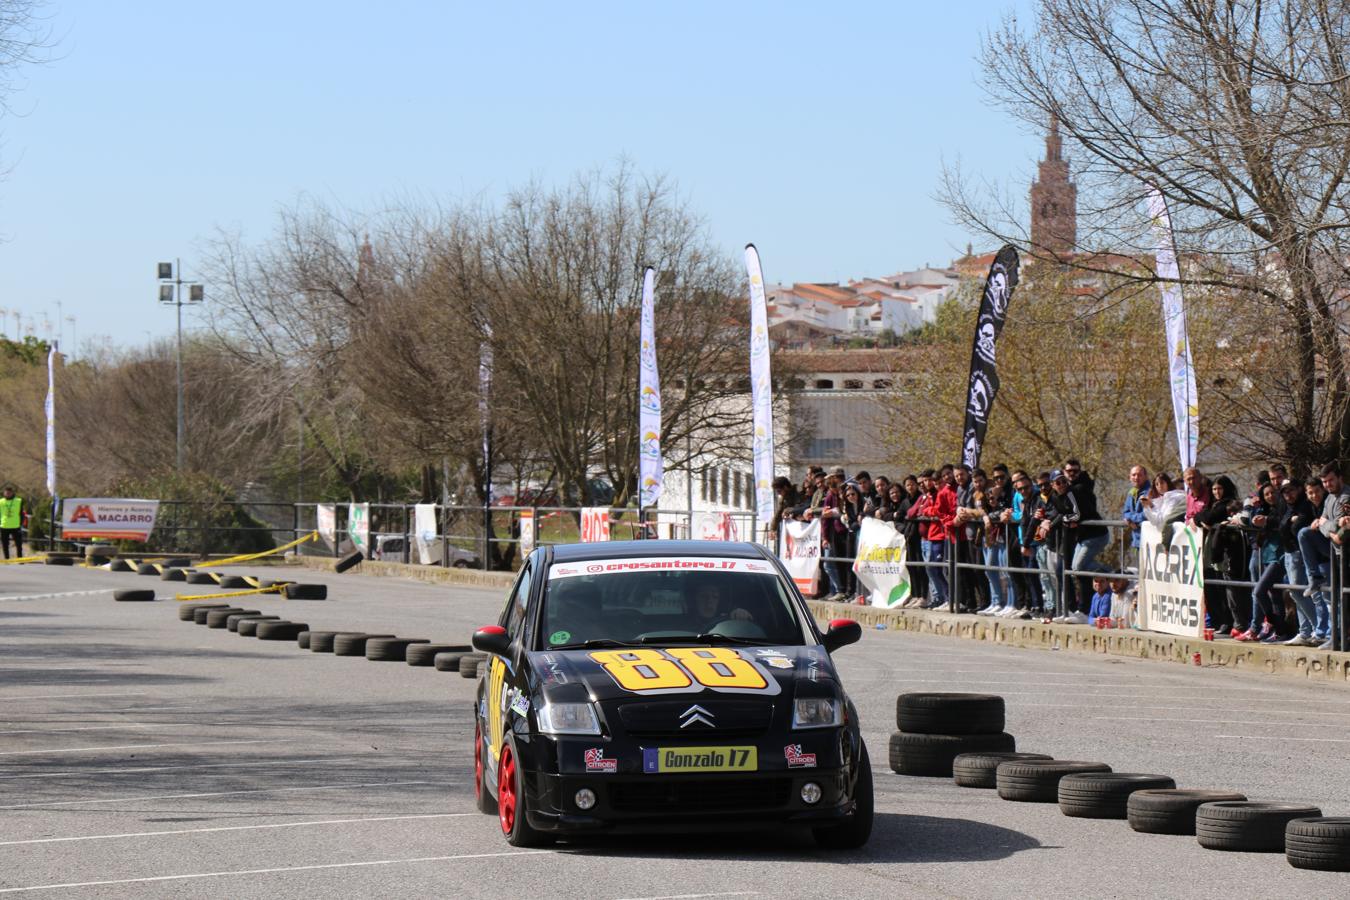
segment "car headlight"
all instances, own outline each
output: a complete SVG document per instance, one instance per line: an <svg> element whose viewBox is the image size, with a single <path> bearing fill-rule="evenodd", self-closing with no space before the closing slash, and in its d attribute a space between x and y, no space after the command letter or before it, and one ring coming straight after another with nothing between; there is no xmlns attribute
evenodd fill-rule
<svg viewBox="0 0 1350 900"><path fill-rule="evenodd" d="M546 702L537 708L536 713L539 732L547 734L556 734L599 735L601 733L598 718L591 703L552 703Z"/></svg>
<svg viewBox="0 0 1350 900"><path fill-rule="evenodd" d="M793 720L792 727L796 729L820 728L837 726L842 723L842 701L836 698L797 698L794 702Z"/></svg>

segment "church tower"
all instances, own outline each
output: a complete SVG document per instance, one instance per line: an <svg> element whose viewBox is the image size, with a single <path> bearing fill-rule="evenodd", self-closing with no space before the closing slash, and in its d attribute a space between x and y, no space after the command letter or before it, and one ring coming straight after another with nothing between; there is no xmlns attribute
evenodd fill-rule
<svg viewBox="0 0 1350 900"><path fill-rule="evenodd" d="M1038 176L1030 189L1031 212L1031 239L1033 252L1067 255L1076 249L1076 186L1070 181L1068 162L1062 158L1062 145L1057 118L1052 116L1046 142L1045 158L1038 165Z"/></svg>

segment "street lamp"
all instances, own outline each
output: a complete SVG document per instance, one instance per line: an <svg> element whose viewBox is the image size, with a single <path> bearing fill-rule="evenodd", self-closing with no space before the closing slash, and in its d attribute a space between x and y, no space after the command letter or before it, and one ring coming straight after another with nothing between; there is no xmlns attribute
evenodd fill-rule
<svg viewBox="0 0 1350 900"><path fill-rule="evenodd" d="M185 450L185 410L182 353L182 309L184 304L198 304L204 301L204 290L201 283L182 280L181 261L175 259L174 263L158 262L159 303L176 306L177 315L177 416L176 459L177 471L181 474L184 468ZM188 286L188 293L185 300L183 292L183 286Z"/></svg>

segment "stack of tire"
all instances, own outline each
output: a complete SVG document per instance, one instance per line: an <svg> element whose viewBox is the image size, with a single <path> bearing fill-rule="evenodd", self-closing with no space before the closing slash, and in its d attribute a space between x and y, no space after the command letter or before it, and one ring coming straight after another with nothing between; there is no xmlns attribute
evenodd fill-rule
<svg viewBox="0 0 1350 900"><path fill-rule="evenodd" d="M891 735L889 755L891 769L898 774L913 776L952 777L954 761L963 754L1008 753L1016 751L1015 737L1005 732L1005 706L1003 698L995 695L961 693L918 692L902 694L897 698L896 712L898 730Z"/></svg>

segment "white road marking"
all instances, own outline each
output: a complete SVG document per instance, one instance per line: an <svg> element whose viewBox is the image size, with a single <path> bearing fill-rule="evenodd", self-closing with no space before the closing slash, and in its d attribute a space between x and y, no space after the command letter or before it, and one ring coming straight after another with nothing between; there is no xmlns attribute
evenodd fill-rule
<svg viewBox="0 0 1350 900"><path fill-rule="evenodd" d="M1185 725L1198 723L1209 724L1226 724L1276 726L1322 727L1346 728L1345 723L1323 723L1292 721L1223 720L1159 717L1122 717L1092 716L1094 720L1109 721L1138 721L1167 722Z"/></svg>
<svg viewBox="0 0 1350 900"><path fill-rule="evenodd" d="M368 758L372 753L365 756L343 756L293 760L257 761L217 764L197 764L143 767L113 767L98 769L86 769L76 772L56 772L14 775L0 775L0 781L7 780L49 778L75 778L98 774L136 774L155 771L209 769L218 768L251 768L265 766L279 766L334 762Z"/></svg>
<svg viewBox="0 0 1350 900"><path fill-rule="evenodd" d="M157 836L254 830L319 826L355 823L379 822L473 816L477 813L455 813L451 814L427 814L312 821L288 823L278 823L244 826L205 827L201 828L97 835L46 838L0 842L0 846L6 846L103 840Z"/></svg>
<svg viewBox="0 0 1350 900"><path fill-rule="evenodd" d="M36 885L12 888L0 888L0 893L9 893L56 889L160 882L195 879L290 872L393 865L413 863L451 861L553 853L549 850L524 850L460 855L380 860L300 866L187 874L85 882Z"/></svg>
<svg viewBox="0 0 1350 900"><path fill-rule="evenodd" d="M42 700L47 699L90 698L124 696L144 696L150 692L136 691L134 692L106 692L73 694L37 695L0 696L0 702L14 700Z"/></svg>
<svg viewBox="0 0 1350 900"><path fill-rule="evenodd" d="M306 787L255 789L221 792L187 793L104 799L85 799L0 806L0 810L30 808L44 808L52 806L98 804L152 801L156 800L200 798L265 793L295 792L397 786L438 784L438 782L422 781L409 781L407 782L380 782L374 783L322 785Z"/></svg>
<svg viewBox="0 0 1350 900"><path fill-rule="evenodd" d="M97 752L109 750L143 749L177 747L191 747L229 745L286 743L294 742L288 739L261 739L257 740L221 741L189 743L136 744L130 745L113 745L90 747L0 752L0 756L25 755L39 755L61 753L76 753Z"/></svg>
<svg viewBox="0 0 1350 900"><path fill-rule="evenodd" d="M30 595L15 595L0 597L0 602L13 601L19 601L56 598L78 596L86 596L113 592L114 588L106 588L104 589L70 592L36 594Z"/></svg>
<svg viewBox="0 0 1350 900"><path fill-rule="evenodd" d="M1241 735L1214 735L1216 739L1272 740L1281 741L1316 742L1331 742L1350 743L1350 739L1318 738L1289 737L1285 736L1263 736Z"/></svg>
<svg viewBox="0 0 1350 900"><path fill-rule="evenodd" d="M731 897L742 896L758 896L760 892L750 891L740 891L736 892L727 892L669 895L662 895L638 898L618 898L618 900L693 900L697 898Z"/></svg>
<svg viewBox="0 0 1350 900"><path fill-rule="evenodd" d="M53 734L73 732L132 729L172 728L192 727L210 723L124 723L113 725L81 726L69 728L39 729L0 731L0 737L28 734Z"/></svg>

